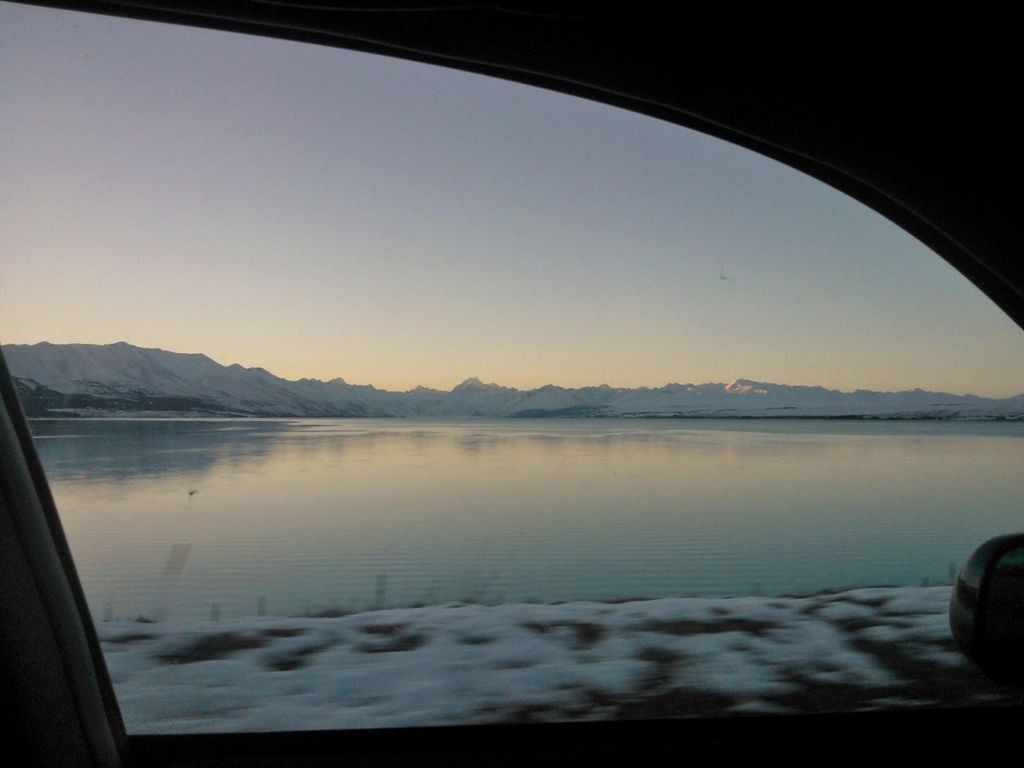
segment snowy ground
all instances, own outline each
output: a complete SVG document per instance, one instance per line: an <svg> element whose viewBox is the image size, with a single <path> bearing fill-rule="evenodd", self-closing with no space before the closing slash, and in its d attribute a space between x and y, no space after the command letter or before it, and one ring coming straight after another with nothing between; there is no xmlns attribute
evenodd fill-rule
<svg viewBox="0 0 1024 768"><path fill-rule="evenodd" d="M573 602L560 604L454 605L374 611L335 618L271 618L201 623L102 622L98 631L130 733L351 728L509 721L678 716L1009 703L1019 697L976 673L954 649L947 622L949 587L925 588L875 588L797 598L674 598L619 603Z"/></svg>

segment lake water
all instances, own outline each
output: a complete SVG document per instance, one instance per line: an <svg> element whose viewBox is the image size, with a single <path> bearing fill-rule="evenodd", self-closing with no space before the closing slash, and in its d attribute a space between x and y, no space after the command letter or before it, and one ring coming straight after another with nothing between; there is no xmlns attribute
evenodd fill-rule
<svg viewBox="0 0 1024 768"><path fill-rule="evenodd" d="M943 584L974 547L990 536L1024 529L1024 423L1003 422L677 421L569 420L439 421L383 420L36 420L31 425L95 619L222 619L262 614L288 616L460 601L486 603L706 595L796 594L855 586Z"/></svg>

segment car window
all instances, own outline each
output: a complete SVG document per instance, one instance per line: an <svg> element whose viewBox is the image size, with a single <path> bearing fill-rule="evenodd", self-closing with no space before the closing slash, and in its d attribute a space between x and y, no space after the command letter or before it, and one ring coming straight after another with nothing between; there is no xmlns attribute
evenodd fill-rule
<svg viewBox="0 0 1024 768"><path fill-rule="evenodd" d="M1020 331L947 264L889 222L824 185L750 152L665 122L564 95L436 67L296 43L2 4L0 34L1 343L52 487L129 733L325 729L976 705L1017 701L969 667L953 649L946 618L950 581L976 543L1021 526L1024 352Z"/></svg>

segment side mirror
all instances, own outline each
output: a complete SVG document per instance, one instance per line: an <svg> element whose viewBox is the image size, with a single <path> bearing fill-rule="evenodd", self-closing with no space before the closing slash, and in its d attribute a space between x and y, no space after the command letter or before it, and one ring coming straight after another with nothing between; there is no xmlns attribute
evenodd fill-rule
<svg viewBox="0 0 1024 768"><path fill-rule="evenodd" d="M961 651L995 681L1012 685L1024 685L1024 534L997 537L983 544L968 559L961 570L951 597L950 622L953 635Z"/></svg>

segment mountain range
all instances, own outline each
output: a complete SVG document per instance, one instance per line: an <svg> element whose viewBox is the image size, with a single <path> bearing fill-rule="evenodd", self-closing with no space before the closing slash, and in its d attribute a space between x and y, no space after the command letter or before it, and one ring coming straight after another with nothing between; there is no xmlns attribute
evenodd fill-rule
<svg viewBox="0 0 1024 768"><path fill-rule="evenodd" d="M607 385L567 388L549 385L525 391L469 378L449 391L420 387L402 392L346 383L342 378L285 380L263 369L219 364L207 356L142 348L123 342L105 345L40 343L32 345L3 345L2 350L28 416L180 416L505 418L510 417L726 418L735 417L872 418L1024 418L1024 394L1001 399L918 390L891 392L864 390L845 392L814 386L795 386L738 379L730 383L668 384L661 387L615 388Z"/></svg>

